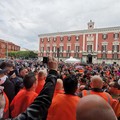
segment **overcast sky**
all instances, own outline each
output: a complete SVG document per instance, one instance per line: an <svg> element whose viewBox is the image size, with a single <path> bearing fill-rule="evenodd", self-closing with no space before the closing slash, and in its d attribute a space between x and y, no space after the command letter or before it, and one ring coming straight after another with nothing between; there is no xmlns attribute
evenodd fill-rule
<svg viewBox="0 0 120 120"><path fill-rule="evenodd" d="M95 23L95 27L97 28L115 26L120 26L120 0L0 0L0 39L8 40L9 41L13 42L18 45L19 45L23 48L27 48L33 50L38 50L38 35L43 33L60 32L66 31L75 30L87 29L87 24L89 20L93 20Z"/></svg>

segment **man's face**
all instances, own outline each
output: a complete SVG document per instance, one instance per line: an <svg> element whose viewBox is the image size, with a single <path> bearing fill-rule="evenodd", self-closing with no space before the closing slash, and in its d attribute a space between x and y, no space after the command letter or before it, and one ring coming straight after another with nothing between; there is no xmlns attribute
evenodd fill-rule
<svg viewBox="0 0 120 120"><path fill-rule="evenodd" d="M7 73L10 73L10 71L13 71L13 67L6 67L7 71Z"/></svg>
<svg viewBox="0 0 120 120"><path fill-rule="evenodd" d="M0 74L0 80L4 75L5 74Z"/></svg>
<svg viewBox="0 0 120 120"><path fill-rule="evenodd" d="M24 77L26 77L24 76L28 74L28 70L27 69L23 69L20 73L21 76Z"/></svg>

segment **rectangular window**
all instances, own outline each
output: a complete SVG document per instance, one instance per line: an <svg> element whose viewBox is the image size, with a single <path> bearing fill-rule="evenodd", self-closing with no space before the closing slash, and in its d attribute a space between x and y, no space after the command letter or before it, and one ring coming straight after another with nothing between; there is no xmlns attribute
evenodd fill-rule
<svg viewBox="0 0 120 120"><path fill-rule="evenodd" d="M52 52L56 52L56 46L53 46L52 48Z"/></svg>
<svg viewBox="0 0 120 120"><path fill-rule="evenodd" d="M59 57L63 57L63 53L59 53Z"/></svg>
<svg viewBox="0 0 120 120"><path fill-rule="evenodd" d="M106 59L107 58L107 54L105 53L103 53L102 56L103 59Z"/></svg>
<svg viewBox="0 0 120 120"><path fill-rule="evenodd" d="M80 40L79 39L79 36L76 36L76 41Z"/></svg>
<svg viewBox="0 0 120 120"><path fill-rule="evenodd" d="M103 34L102 37L104 40L107 39L108 35L107 34Z"/></svg>
<svg viewBox="0 0 120 120"><path fill-rule="evenodd" d="M119 33L114 33L113 35L114 39L118 39L119 37Z"/></svg>
<svg viewBox="0 0 120 120"><path fill-rule="evenodd" d="M74 57L77 58L79 58L79 53L74 53Z"/></svg>
<svg viewBox="0 0 120 120"><path fill-rule="evenodd" d="M46 53L46 56L49 56L50 54L51 53Z"/></svg>
<svg viewBox="0 0 120 120"><path fill-rule="evenodd" d="M79 52L80 48L80 46L75 46L75 51L78 52Z"/></svg>
<svg viewBox="0 0 120 120"><path fill-rule="evenodd" d="M112 57L114 58L112 59L116 59L114 60L118 59L118 54L116 53L114 53Z"/></svg>
<svg viewBox="0 0 120 120"><path fill-rule="evenodd" d="M106 52L107 50L107 45L102 45L102 52Z"/></svg>
<svg viewBox="0 0 120 120"><path fill-rule="evenodd" d="M60 52L63 52L64 51L64 47L62 46L60 46Z"/></svg>
<svg viewBox="0 0 120 120"><path fill-rule="evenodd" d="M57 38L53 38L54 42L58 39Z"/></svg>
<svg viewBox="0 0 120 120"><path fill-rule="evenodd" d="M92 45L87 45L87 52L92 52Z"/></svg>
<svg viewBox="0 0 120 120"><path fill-rule="evenodd" d="M47 52L50 52L50 47L47 47Z"/></svg>
<svg viewBox="0 0 120 120"><path fill-rule="evenodd" d="M70 46L67 46L67 52L70 52Z"/></svg>
<svg viewBox="0 0 120 120"><path fill-rule="evenodd" d="M71 53L67 53L67 56L65 57L70 57L71 55Z"/></svg>
<svg viewBox="0 0 120 120"><path fill-rule="evenodd" d="M68 41L72 40L71 39L70 35L68 38Z"/></svg>
<svg viewBox="0 0 120 120"><path fill-rule="evenodd" d="M50 40L50 38L48 38L48 43Z"/></svg>
<svg viewBox="0 0 120 120"><path fill-rule="evenodd" d="M60 40L63 41L63 37L60 37Z"/></svg>
<svg viewBox="0 0 120 120"><path fill-rule="evenodd" d="M41 47L41 52L44 52L44 47Z"/></svg>
<svg viewBox="0 0 120 120"><path fill-rule="evenodd" d="M119 52L119 45L113 45L112 48L112 52Z"/></svg>

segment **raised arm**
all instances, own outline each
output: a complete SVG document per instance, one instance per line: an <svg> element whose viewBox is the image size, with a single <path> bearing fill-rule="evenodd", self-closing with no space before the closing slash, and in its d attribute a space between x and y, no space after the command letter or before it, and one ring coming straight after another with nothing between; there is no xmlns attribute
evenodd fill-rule
<svg viewBox="0 0 120 120"><path fill-rule="evenodd" d="M50 103L51 104L54 91L57 79L58 74L57 73L58 64L56 60L53 58L49 58L49 61L48 66L50 70L49 69L49 73L46 79L46 83L45 83L44 87L38 96L34 101L27 109L24 113L20 114L18 117L11 119L14 120L43 120L43 117L44 119L46 115L49 107L50 107Z"/></svg>

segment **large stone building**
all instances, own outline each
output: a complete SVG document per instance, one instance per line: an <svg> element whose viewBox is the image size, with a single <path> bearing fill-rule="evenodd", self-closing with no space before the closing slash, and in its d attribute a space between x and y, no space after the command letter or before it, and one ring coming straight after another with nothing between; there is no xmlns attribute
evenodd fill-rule
<svg viewBox="0 0 120 120"><path fill-rule="evenodd" d="M108 63L111 63L116 62L120 64L120 28L119 26L115 27L99 28L94 28L94 22L90 21L88 24L88 29L84 30L73 31L63 32L52 33L44 34L40 34L39 37L40 42L39 47L39 57L41 57L51 55L57 57L58 54L59 56L59 58L64 59L68 58L71 56L72 56L81 60L81 62L96 63L100 63L104 61Z"/></svg>
<svg viewBox="0 0 120 120"><path fill-rule="evenodd" d="M6 58L7 56L7 52L14 51L20 51L20 46L14 44L14 43L7 41L1 40L0 38L0 58Z"/></svg>

